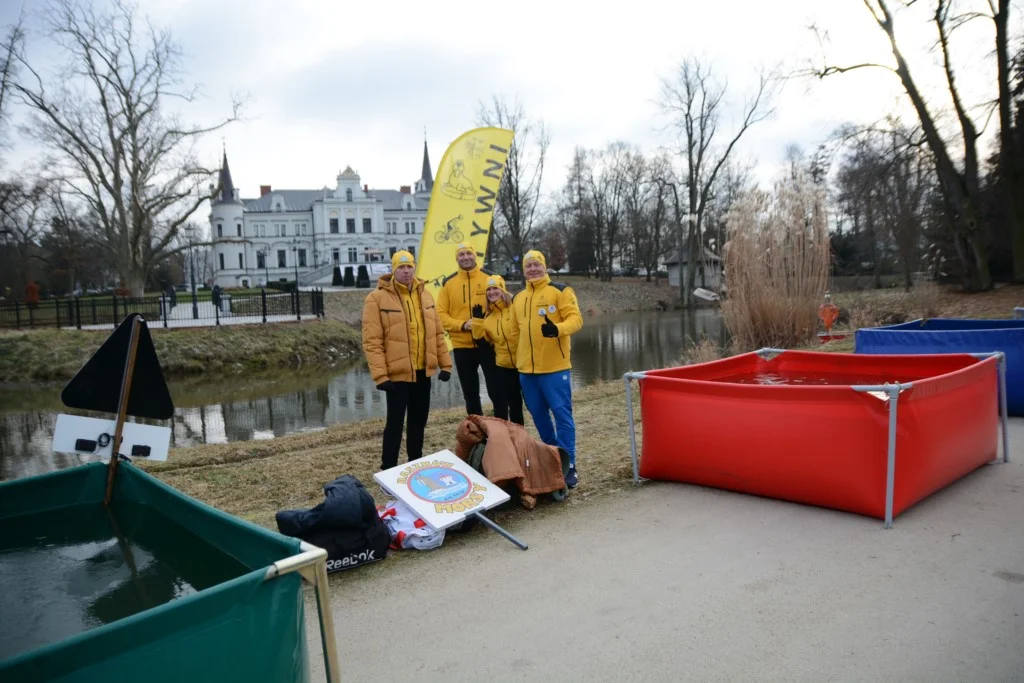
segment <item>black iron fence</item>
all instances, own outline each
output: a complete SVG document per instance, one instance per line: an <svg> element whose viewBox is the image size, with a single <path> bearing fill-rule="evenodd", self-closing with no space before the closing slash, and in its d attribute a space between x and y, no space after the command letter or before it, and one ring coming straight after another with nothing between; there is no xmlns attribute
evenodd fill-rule
<svg viewBox="0 0 1024 683"><path fill-rule="evenodd" d="M16 301L0 303L0 329L51 328L92 328L115 327L130 313L141 313L152 327L186 327L204 325L280 322L290 319L301 320L303 316L324 317L324 301L322 288L291 292L263 289L259 291L239 294L220 292L216 296L194 297L190 292L139 297L97 296L42 300L34 304Z"/></svg>

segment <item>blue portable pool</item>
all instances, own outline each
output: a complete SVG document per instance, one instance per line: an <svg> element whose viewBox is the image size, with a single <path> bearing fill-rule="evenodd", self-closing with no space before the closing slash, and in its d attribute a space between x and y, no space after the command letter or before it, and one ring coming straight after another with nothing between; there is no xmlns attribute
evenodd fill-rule
<svg viewBox="0 0 1024 683"><path fill-rule="evenodd" d="M1006 357L1006 378L1008 413L1012 415L1024 416L1024 319L999 319L995 320L934 318L914 321L885 327L857 329L855 336L855 352L866 354L914 354L1003 352Z"/></svg>

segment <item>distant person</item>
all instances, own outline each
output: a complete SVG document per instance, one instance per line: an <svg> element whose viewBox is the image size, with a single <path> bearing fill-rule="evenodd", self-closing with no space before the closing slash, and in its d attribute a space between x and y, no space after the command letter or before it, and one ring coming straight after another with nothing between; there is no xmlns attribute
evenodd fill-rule
<svg viewBox="0 0 1024 683"><path fill-rule="evenodd" d="M495 417L510 421L520 425L524 425L523 403L516 360L516 346L518 342L518 331L511 306L512 298L508 292L503 278L498 275L490 275L487 280L487 286L485 293L487 300L486 316L482 319L474 319L473 334L475 339L483 339L492 345L495 353L495 382L492 388L496 390L491 396Z"/></svg>
<svg viewBox="0 0 1024 683"><path fill-rule="evenodd" d="M582 328L583 321L575 294L567 285L551 281L546 270L546 259L540 251L531 250L524 257L522 264L527 286L514 297L512 306L518 337L516 360L524 399L542 440L546 444L562 448L569 453L570 468L565 480L568 488L575 488L578 482L576 467L575 426L572 412L571 383L570 336Z"/></svg>
<svg viewBox="0 0 1024 683"><path fill-rule="evenodd" d="M363 348L373 380L379 390L386 393L387 415L383 437L381 470L397 466L403 428L407 418L407 451L410 462L423 456L424 433L429 413L431 378L435 373L442 382L449 382L452 364L435 303L423 280L415 278L415 260L410 252L402 250L392 255L392 273L380 276L377 287L365 299L362 320Z"/></svg>
<svg viewBox="0 0 1024 683"><path fill-rule="evenodd" d="M482 340L474 340L472 331L474 318L481 319L485 316L487 278L492 274L478 267L475 249L467 243L459 243L455 258L460 269L444 279L438 295L437 308L442 323L451 338L455 365L465 401L467 414L483 416L479 382L478 368L482 368L488 395L493 404L496 391L492 390L495 385L494 370L495 366L494 347Z"/></svg>

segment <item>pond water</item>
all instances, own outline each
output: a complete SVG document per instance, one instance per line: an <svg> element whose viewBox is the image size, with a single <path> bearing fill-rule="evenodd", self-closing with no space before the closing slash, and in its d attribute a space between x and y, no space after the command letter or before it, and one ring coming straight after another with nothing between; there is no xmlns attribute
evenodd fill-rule
<svg viewBox="0 0 1024 683"><path fill-rule="evenodd" d="M168 383L176 408L172 422L172 447L272 438L291 433L321 429L329 425L385 416L386 406L382 392L377 391L363 361L342 367L276 370L248 375L182 380ZM724 346L727 332L717 309L700 309L694 312L643 312L598 316L586 319L583 329L572 338L573 386L621 378L624 373L675 365L684 347L704 337ZM59 397L62 385L0 388L0 480L18 478L78 464L82 456L53 453L50 447L57 413L74 412L63 408ZM448 383L432 382L431 408L465 405L456 376Z"/></svg>

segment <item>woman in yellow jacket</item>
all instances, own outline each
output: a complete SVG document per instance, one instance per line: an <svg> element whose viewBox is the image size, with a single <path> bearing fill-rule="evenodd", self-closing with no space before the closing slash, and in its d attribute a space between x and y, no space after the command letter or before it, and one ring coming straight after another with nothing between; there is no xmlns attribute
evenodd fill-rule
<svg viewBox="0 0 1024 683"><path fill-rule="evenodd" d="M449 381L452 364L435 303L423 280L415 279L415 258L407 251L398 251L392 258L392 274L380 276L377 287L365 300L362 321L363 348L372 378L378 389L386 393L387 419L383 434L382 470L397 466L404 422L408 413L407 450L409 461L422 457L424 434L429 412L431 378L435 373L442 382Z"/></svg>
<svg viewBox="0 0 1024 683"><path fill-rule="evenodd" d="M575 294L566 284L552 282L546 272L546 260L541 252L532 249L523 258L523 269L527 282L526 287L514 297L512 307L519 341L515 355L523 396L543 443L566 449L570 458L570 468L565 478L568 488L574 488L577 484L574 419L572 415L570 337L582 328L583 322Z"/></svg>
<svg viewBox="0 0 1024 683"><path fill-rule="evenodd" d="M524 426L523 402L515 356L518 339L518 331L511 306L512 296L507 292L505 280L500 275L489 275L486 285L487 311L483 319L473 318L473 337L478 340L482 339L493 346L495 355L495 394L491 396L495 416Z"/></svg>

